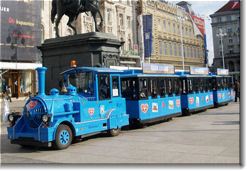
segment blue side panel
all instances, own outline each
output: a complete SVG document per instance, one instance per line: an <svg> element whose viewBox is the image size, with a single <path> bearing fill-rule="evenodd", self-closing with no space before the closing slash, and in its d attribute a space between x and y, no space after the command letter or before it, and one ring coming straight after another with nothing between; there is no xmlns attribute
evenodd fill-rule
<svg viewBox="0 0 247 171"><path fill-rule="evenodd" d="M143 32L144 36L143 34L144 40L144 56L146 57L150 57L152 52L152 15L144 15L143 18Z"/></svg>
<svg viewBox="0 0 247 171"><path fill-rule="evenodd" d="M181 113L181 103L180 96L174 96L170 97L160 98L159 97L154 99L150 98L145 100L133 101L127 101L127 111L130 116L130 119L136 119L142 121L149 120L161 117L163 117L175 114Z"/></svg>
<svg viewBox="0 0 247 171"><path fill-rule="evenodd" d="M233 99L233 94L231 90L232 89L223 89L225 90L220 90L214 91L214 102L217 104L219 104L232 101Z"/></svg>
<svg viewBox="0 0 247 171"><path fill-rule="evenodd" d="M213 92L205 92L203 93L198 93L188 94L187 97L187 104L188 104L187 108L190 110L194 110L202 108L206 108L212 106L214 101L213 100ZM187 109L185 107L187 106L183 106L183 109ZM183 100L184 101L186 101L185 97ZM184 103L183 101L182 103Z"/></svg>

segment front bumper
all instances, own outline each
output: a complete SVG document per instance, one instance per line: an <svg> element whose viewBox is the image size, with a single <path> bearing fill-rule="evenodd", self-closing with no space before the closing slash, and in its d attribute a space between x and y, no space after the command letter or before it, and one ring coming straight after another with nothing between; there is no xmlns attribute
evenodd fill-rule
<svg viewBox="0 0 247 171"><path fill-rule="evenodd" d="M45 147L50 147L52 146L52 142L43 142L35 140L32 138L17 138L19 139L14 139L10 141L12 145L13 144L16 144L28 146L32 146Z"/></svg>
<svg viewBox="0 0 247 171"><path fill-rule="evenodd" d="M17 120L15 124L11 127L8 127L7 130L8 134L8 138L16 144L22 144L22 142L30 142L30 140L34 141L35 142L45 143L52 142L54 139L54 127L48 127L42 123L36 128L32 128L26 121L24 117L21 117L21 118ZM27 143L26 145L28 145Z"/></svg>

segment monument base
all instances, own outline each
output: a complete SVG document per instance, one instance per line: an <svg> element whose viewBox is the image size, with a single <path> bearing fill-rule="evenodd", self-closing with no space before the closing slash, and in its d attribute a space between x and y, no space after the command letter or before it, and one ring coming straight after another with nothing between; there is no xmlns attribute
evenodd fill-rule
<svg viewBox="0 0 247 171"><path fill-rule="evenodd" d="M61 72L70 68L70 63L73 59L77 61L77 66L92 66L90 67L99 66L106 67L115 66L119 66L120 60L119 53L120 55L120 47L123 42L119 41L117 37L111 34L98 32L92 32L90 33L80 34L76 35L57 38L49 39L45 40L43 44L38 48L42 51L43 66L47 67L48 69L46 77L46 91L48 91L54 87L59 88L59 82L61 78L59 75Z"/></svg>

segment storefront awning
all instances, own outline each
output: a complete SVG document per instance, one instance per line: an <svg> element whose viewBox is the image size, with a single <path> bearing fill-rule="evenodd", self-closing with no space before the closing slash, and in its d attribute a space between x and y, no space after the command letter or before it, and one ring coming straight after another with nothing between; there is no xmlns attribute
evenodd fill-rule
<svg viewBox="0 0 247 171"><path fill-rule="evenodd" d="M42 67L42 64L40 63L20 63L16 62L18 63L12 62L0 62L0 70L4 69L19 70L33 70L37 68L38 67Z"/></svg>

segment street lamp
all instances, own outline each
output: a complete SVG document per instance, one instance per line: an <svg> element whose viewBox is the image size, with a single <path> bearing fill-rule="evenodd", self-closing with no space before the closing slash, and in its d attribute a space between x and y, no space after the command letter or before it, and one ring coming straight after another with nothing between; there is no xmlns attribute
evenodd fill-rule
<svg viewBox="0 0 247 171"><path fill-rule="evenodd" d="M223 42L223 37L227 35L226 33L223 33L222 29L219 29L219 33L215 35L220 38L221 43L222 57L223 65L223 69L225 69L224 55L224 51Z"/></svg>
<svg viewBox="0 0 247 171"><path fill-rule="evenodd" d="M184 57L185 59L184 55L184 51L183 40L183 36L182 27L183 21L187 20L187 17L177 16L178 21L179 19L180 25L180 32L181 46L182 60L182 64L183 70L185 70L184 65Z"/></svg>

